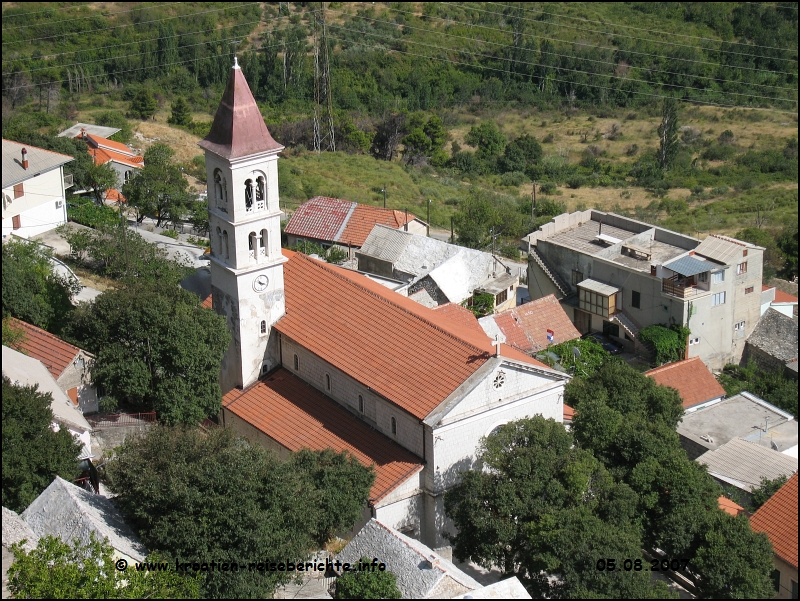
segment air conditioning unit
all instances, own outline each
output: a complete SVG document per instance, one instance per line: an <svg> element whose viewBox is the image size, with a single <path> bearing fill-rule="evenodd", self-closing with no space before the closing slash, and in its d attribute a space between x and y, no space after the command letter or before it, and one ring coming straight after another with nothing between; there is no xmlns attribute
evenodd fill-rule
<svg viewBox="0 0 800 601"><path fill-rule="evenodd" d="M61 200L57 200L55 204L56 208L62 208L63 206L63 201Z"/></svg>

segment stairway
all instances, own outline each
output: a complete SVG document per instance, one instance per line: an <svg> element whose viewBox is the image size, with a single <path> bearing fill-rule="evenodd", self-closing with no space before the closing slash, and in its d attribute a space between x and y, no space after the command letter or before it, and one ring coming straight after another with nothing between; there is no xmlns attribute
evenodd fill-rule
<svg viewBox="0 0 800 601"><path fill-rule="evenodd" d="M541 255L536 247L532 246L529 251L529 255L537 264L562 294L562 298L570 295L571 293L570 288L553 269L549 267L545 260Z"/></svg>
<svg viewBox="0 0 800 601"><path fill-rule="evenodd" d="M633 321L633 320L622 311L619 311L612 316L611 320L617 322L628 334L632 340L636 340L636 335L640 329Z"/></svg>

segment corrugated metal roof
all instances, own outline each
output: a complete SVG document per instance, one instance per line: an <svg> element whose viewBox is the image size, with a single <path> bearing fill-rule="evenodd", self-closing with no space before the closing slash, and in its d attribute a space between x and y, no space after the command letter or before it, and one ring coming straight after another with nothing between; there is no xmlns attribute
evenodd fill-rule
<svg viewBox="0 0 800 601"><path fill-rule="evenodd" d="M78 123L58 133L57 137L66 137L73 138L78 137L81 133L81 129L85 130L87 134L95 135L107 138L122 130L119 128L82 123Z"/></svg>
<svg viewBox="0 0 800 601"><path fill-rule="evenodd" d="M667 268L674 272L686 277L690 277L701 273L708 272L716 266L692 256L684 256L664 265Z"/></svg>
<svg viewBox="0 0 800 601"><path fill-rule="evenodd" d="M700 243L695 249L695 253L727 265L733 264L743 257L743 251L752 248L760 248L748 243L731 238L719 235L711 234Z"/></svg>
<svg viewBox="0 0 800 601"><path fill-rule="evenodd" d="M388 262L395 263L402 255L405 250L414 238L413 234L411 234L381 225L378 225L372 229L358 253Z"/></svg>
<svg viewBox="0 0 800 601"><path fill-rule="evenodd" d="M590 279L582 280L577 287L592 291L604 296L609 296L618 292L620 289L598 281Z"/></svg>
<svg viewBox="0 0 800 601"><path fill-rule="evenodd" d="M749 491L759 486L762 478L774 479L784 475L788 477L793 475L797 471L798 459L747 441L741 438L734 438L717 449L706 452L696 460L700 463L706 465L710 474L731 483L744 490Z"/></svg>

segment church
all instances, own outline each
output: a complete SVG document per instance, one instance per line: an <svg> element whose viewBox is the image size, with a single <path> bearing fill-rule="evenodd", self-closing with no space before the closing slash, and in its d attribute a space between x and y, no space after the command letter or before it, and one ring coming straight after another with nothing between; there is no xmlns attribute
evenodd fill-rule
<svg viewBox="0 0 800 601"><path fill-rule="evenodd" d="M471 315L457 305L429 309L361 275L299 253L282 250L277 161L283 147L271 137L239 65L235 62L209 135L200 142L206 157L210 230L212 310L225 317L233 339L223 360L220 380L224 397L220 423L284 456L301 448L347 450L366 465L374 465L376 477L362 523L374 518L437 549L448 544L442 533L454 530L444 513L443 494L458 481L460 471L474 468L480 439L508 421L538 414L562 422L564 387L569 377L508 346L489 339Z"/></svg>

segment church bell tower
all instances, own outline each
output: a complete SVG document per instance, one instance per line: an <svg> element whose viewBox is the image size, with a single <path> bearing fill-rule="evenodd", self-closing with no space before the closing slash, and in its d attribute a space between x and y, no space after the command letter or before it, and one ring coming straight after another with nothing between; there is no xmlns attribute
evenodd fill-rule
<svg viewBox="0 0 800 601"><path fill-rule="evenodd" d="M205 150L208 190L209 225L212 298L214 311L226 317L232 341L223 359L220 382L223 394L235 387L247 387L279 362L276 340L271 335L272 326L285 312L283 264L286 260L281 250L277 159L283 147L272 138L236 59L231 74L208 136L198 144Z"/></svg>

